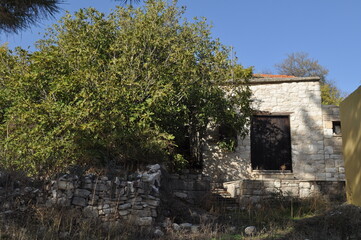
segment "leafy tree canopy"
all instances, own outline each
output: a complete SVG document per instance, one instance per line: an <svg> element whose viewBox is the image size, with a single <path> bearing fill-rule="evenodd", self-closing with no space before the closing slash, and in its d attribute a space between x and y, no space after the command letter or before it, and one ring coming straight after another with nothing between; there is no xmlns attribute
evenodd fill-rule
<svg viewBox="0 0 361 240"><path fill-rule="evenodd" d="M59 5L61 2L61 0L0 0L0 30L7 32L17 32L18 30L22 30L36 23L43 18L47 17L52 16L59 11Z"/></svg>
<svg viewBox="0 0 361 240"><path fill-rule="evenodd" d="M245 134L250 112L250 91L242 79L231 85L227 84L232 77L246 79L252 77L252 70L233 65L229 59L230 49L224 46L217 40L212 39L210 29L204 19L190 22L182 18L183 10L176 7L176 3L168 4L164 1L148 1L143 8L119 7L107 17L94 9L83 9L72 15L68 14L45 35L44 39L37 43L37 51L31 53L19 48L13 52L4 47L0 48L0 160L3 167L25 170L31 174L50 174L74 164L90 166L105 166L127 162L191 161L195 154L194 149L201 138L209 122L226 123L241 134ZM188 152L186 145L191 146Z"/></svg>
<svg viewBox="0 0 361 240"><path fill-rule="evenodd" d="M320 77L321 83L321 94L322 104L329 105L339 105L342 100L341 93L339 89L335 86L333 82L327 80L327 74L330 71L318 63L318 60L311 59L307 53L301 52L296 52L288 55L286 59L282 62L275 65L277 70L278 74L290 75L300 77L307 77L316 76Z"/></svg>

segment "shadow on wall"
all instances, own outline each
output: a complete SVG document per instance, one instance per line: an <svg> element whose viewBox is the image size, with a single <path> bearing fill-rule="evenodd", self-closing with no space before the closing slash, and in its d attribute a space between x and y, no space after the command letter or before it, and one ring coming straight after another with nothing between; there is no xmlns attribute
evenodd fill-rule
<svg viewBox="0 0 361 240"><path fill-rule="evenodd" d="M265 98L263 101L259 100L255 101L255 106L262 110L265 109L275 114L280 113L281 115L288 114L290 119L291 149L292 168L295 178L309 180L325 180L326 175L325 170L324 145L323 124L323 119L321 103L321 95L318 82L304 82L296 82L276 84L269 85L269 91L275 91L277 95ZM275 104L266 103L269 100ZM264 93L263 89L260 93Z"/></svg>
<svg viewBox="0 0 361 240"><path fill-rule="evenodd" d="M206 137L204 141L203 154L203 158L206 162L203 169L203 174L211 177L213 183L220 183L232 181L236 181L242 179L249 179L252 177L251 172L252 172L250 150L251 152L250 139L250 134L246 135L244 139L237 135L237 145L233 151L223 150L218 146L219 136L218 126L210 125L207 129ZM253 109L259 109L259 107L262 102L263 101L252 96L252 101Z"/></svg>
<svg viewBox="0 0 361 240"><path fill-rule="evenodd" d="M298 170L303 174L296 177L301 179L320 180L326 180L325 166L324 147L323 117L321 99L320 92L316 91L308 91L307 97L309 100L308 106L310 106L309 108L304 106L299 110L302 116L303 126L299 129L297 134L302 138L303 138L300 142L297 147L298 156L297 161L299 161L294 164L300 168L302 168ZM320 94L316 96L315 92ZM313 107L316 110L312 110Z"/></svg>
<svg viewBox="0 0 361 240"><path fill-rule="evenodd" d="M270 87L270 90L281 91L272 101L278 103L274 106L268 104L264 101L260 100L255 101L255 105L260 109L269 108L276 116L278 112L285 113L289 112L290 122L291 144L291 151L292 167L294 175L297 179L318 180L325 180L326 176L325 171L324 142L322 112L320 91L318 82L294 82L274 87Z"/></svg>
<svg viewBox="0 0 361 240"><path fill-rule="evenodd" d="M207 130L207 138L204 145L204 159L207 159L207 163L203 171L204 175L212 176L212 182L221 183L234 180L234 178L238 179L245 178L250 178L250 161L248 164L247 162L240 152L245 150L246 146L243 146L242 141L249 141L249 135L245 139L241 139L238 135L237 139L238 145L234 151L230 150L222 150L218 145L219 136L217 127L213 126ZM248 149L249 152L249 146Z"/></svg>

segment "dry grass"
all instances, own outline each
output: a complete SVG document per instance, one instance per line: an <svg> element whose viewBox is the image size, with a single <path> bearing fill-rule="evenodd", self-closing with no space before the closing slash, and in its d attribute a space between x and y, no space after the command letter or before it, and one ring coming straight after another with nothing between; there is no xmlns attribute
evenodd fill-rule
<svg viewBox="0 0 361 240"><path fill-rule="evenodd" d="M341 237L333 239L348 239L342 236L357 235L361 217L361 209L351 209L345 206L335 208L331 203L322 198L315 198L306 200L297 200L276 199L264 201L258 204L250 205L235 211L227 211L216 210L218 217L216 221L200 224L199 230L192 232L188 230L175 231L171 228L161 229L166 234L158 239L200 240L205 239L221 240L244 239L291 239L295 240L313 237L312 239L332 239L322 237L331 235ZM105 223L95 219L83 219L80 209L58 208L48 208L34 205L30 205L25 210L15 209L11 212L3 211L0 217L0 239L70 239L90 240L95 239L117 239L121 240L132 239L152 239L156 238L153 233L154 229L136 227L129 222ZM256 226L257 230L254 236L245 236L243 232L245 227L251 225ZM359 219L352 222L350 218ZM313 238L317 235L322 238ZM344 232L348 230L350 234Z"/></svg>
<svg viewBox="0 0 361 240"><path fill-rule="evenodd" d="M318 197L306 199L295 199L279 197L270 199L264 200L257 204L250 204L238 210L228 212L222 211L219 212L219 218L223 226L231 226L235 227L235 233L231 234L223 234L221 237L213 239L296 239L307 239L307 234L303 234L307 231L307 227L301 231L302 224L310 219L317 219L318 223L313 223L319 227L325 224L324 218L333 210L338 208L341 203L331 202L327 199L323 197ZM248 236L244 234L244 229L248 226L254 226L257 228L257 232L252 236ZM319 230L309 228L310 231L319 232L321 231ZM312 239L324 239L322 238L309 238Z"/></svg>
<svg viewBox="0 0 361 240"><path fill-rule="evenodd" d="M262 239L266 240L277 239L303 240L308 238L313 239L358 239L361 225L361 209L353 206L345 205L336 207L322 198L315 198L302 201L280 201L270 200L235 211L227 212L219 212L217 221L201 224L199 230L194 232L184 230L175 231L171 228L161 229L166 234L158 239L200 240L204 239L221 240L252 239ZM80 209L56 208L46 208L33 205L22 211L16 209L12 212L3 212L0 216L0 239L14 239L18 240L37 239L78 239L82 240L103 239L127 240L136 239L152 239L156 238L153 233L154 229L136 227L129 222L113 223L105 223L95 219L83 219ZM245 226L255 225L258 231L252 236L247 236L243 233Z"/></svg>
<svg viewBox="0 0 361 240"><path fill-rule="evenodd" d="M150 239L151 235L149 230L136 228L128 222L116 223L105 223L95 219L87 219L83 218L80 210L76 209L58 208L33 207L25 212L15 212L1 215L0 218L1 223L0 234L0 239L42 239L46 240L51 239L74 239L80 240L103 239L117 239L121 240L130 239Z"/></svg>

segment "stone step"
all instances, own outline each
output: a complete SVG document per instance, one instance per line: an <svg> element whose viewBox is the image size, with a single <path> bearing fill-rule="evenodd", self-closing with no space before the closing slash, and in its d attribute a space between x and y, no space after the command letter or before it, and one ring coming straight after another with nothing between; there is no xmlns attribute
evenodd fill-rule
<svg viewBox="0 0 361 240"><path fill-rule="evenodd" d="M236 199L234 198L229 195L214 194L213 195L214 197L220 200L231 201Z"/></svg>
<svg viewBox="0 0 361 240"><path fill-rule="evenodd" d="M239 209L239 205L236 199L232 197L230 193L224 188L223 187L221 188L216 188L212 189L212 195L217 205L222 208L228 211L232 211L238 209Z"/></svg>
<svg viewBox="0 0 361 240"><path fill-rule="evenodd" d="M214 194L227 195L231 195L229 192L224 189L219 189L215 190L212 190L213 195Z"/></svg>
<svg viewBox="0 0 361 240"><path fill-rule="evenodd" d="M210 183L211 189L222 189L223 187L223 183L216 182L212 182Z"/></svg>
<svg viewBox="0 0 361 240"><path fill-rule="evenodd" d="M294 179L294 174L290 172L281 172L277 171L269 172L263 172L262 171L254 173L253 178L254 176L255 180L273 180L277 179L290 180Z"/></svg>
<svg viewBox="0 0 361 240"><path fill-rule="evenodd" d="M231 198L231 194L229 192L228 193L226 189L222 188L218 188L211 190L211 191L213 195L219 195L225 198Z"/></svg>

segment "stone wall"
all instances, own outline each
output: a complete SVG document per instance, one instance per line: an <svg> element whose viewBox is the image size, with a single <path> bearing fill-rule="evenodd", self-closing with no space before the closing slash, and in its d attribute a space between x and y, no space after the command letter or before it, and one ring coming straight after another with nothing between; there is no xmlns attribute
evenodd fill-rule
<svg viewBox="0 0 361 240"><path fill-rule="evenodd" d="M169 191L173 194L173 196L183 200L188 203L195 205L201 205L204 200L209 196L211 188L210 185L210 177L205 176L201 174L171 174L167 179L167 183Z"/></svg>
<svg viewBox="0 0 361 240"><path fill-rule="evenodd" d="M331 139L328 135L324 135L324 119L334 118L338 114L336 109L331 107L325 112L322 111L320 86L319 78L314 78L261 79L251 81L250 87L252 91L253 107L257 111L268 114L289 116L290 123L292 158L292 171L288 171L290 179L301 180L318 180L323 181L328 180L332 181L344 179L342 158L338 151L341 145L339 139L333 135ZM224 182L235 181L243 179L263 179L270 177L270 172L254 171L251 167L251 151L250 134L243 139L238 137L238 145L233 152L221 150L217 145L217 126L209 126L208 135L205 140L204 153L204 169L203 173L211 177L213 182ZM283 171L272 171L272 179L282 178ZM330 110L335 115L329 115Z"/></svg>
<svg viewBox="0 0 361 240"><path fill-rule="evenodd" d="M152 225L157 215L157 209L160 203L159 191L161 174L160 166L157 164L149 167L148 171L136 174L135 179L130 181L116 177L111 179L105 176L100 177L93 175L78 176L66 174L51 182L49 190L50 195L46 203L48 207L57 205L81 208L85 217L91 218L96 217L106 221L129 220L140 226Z"/></svg>
<svg viewBox="0 0 361 240"><path fill-rule="evenodd" d="M308 181L275 179L277 180L244 180L225 184L226 189L235 197L239 199L241 203L256 202L266 198L292 197L299 198L304 198L320 196L326 197L332 200L345 200L345 181Z"/></svg>
<svg viewBox="0 0 361 240"><path fill-rule="evenodd" d="M338 106L330 105L322 105L323 114L323 118L324 140L324 154L326 169L326 179L331 181L340 180L345 180L345 173L343 157L342 150L342 135L337 128L338 128L340 121L340 115Z"/></svg>
<svg viewBox="0 0 361 240"><path fill-rule="evenodd" d="M322 119L321 100L320 85L318 79L307 79L310 81L299 81L295 79L291 81L263 84L258 84L251 86L254 101L253 108L263 112L268 112L273 114L282 113L288 113L290 120L291 141L292 157L292 168L295 179L325 179L325 167L323 155L323 140ZM250 137L241 143L245 147L250 146ZM250 151L247 152L249 159L250 157Z"/></svg>
<svg viewBox="0 0 361 240"><path fill-rule="evenodd" d="M9 213L16 209L26 209L30 203L36 205L45 206L50 208L58 206L81 209L84 218L97 218L105 222L128 221L141 226L149 226L165 217L174 218L181 215L184 220L189 214L191 208L193 213L197 206L201 206L210 193L210 178L203 175L186 173L180 174L169 174L159 164L148 166L146 171L129 174L112 174L112 176L100 176L92 174L83 175L67 174L62 175L47 183L41 182L34 183L32 179L23 176L20 181L16 180L18 174L13 175L5 174L0 171L0 213Z"/></svg>

